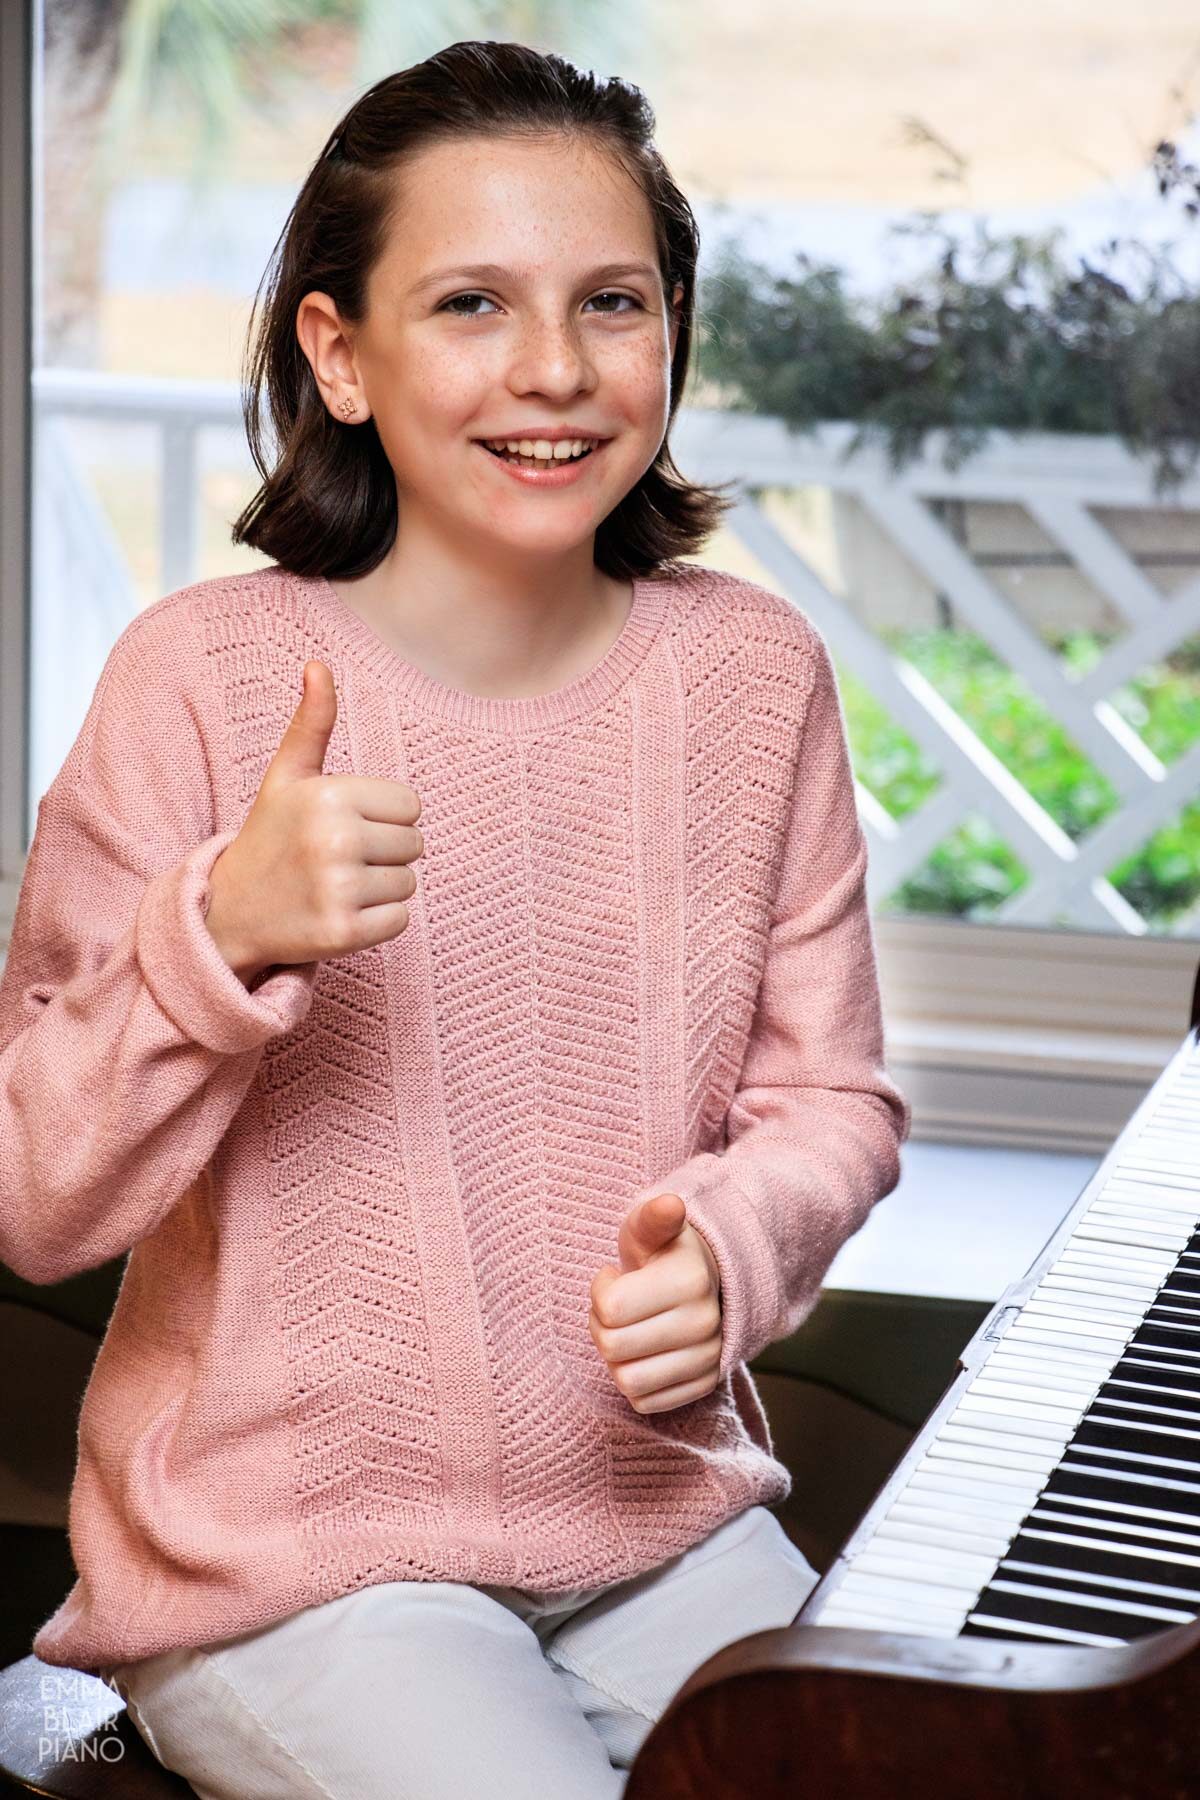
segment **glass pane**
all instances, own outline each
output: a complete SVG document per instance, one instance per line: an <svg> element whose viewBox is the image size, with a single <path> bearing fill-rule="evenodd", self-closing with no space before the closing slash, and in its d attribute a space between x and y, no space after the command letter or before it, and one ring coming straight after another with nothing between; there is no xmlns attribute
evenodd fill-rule
<svg viewBox="0 0 1200 1800"><path fill-rule="evenodd" d="M657 140L695 210L703 236L696 365L673 440L685 474L754 474L755 524L729 517L697 559L761 581L805 608L834 649L871 853L876 911L1127 933L1195 933L1200 916L1200 826L1188 771L1200 762L1200 479L1192 467L1200 236L1194 191L1193 8L1049 8L1054 55L1030 56L1028 20L925 0L896 12L874 0L742 6L678 0L615 7L395 6L382 0L277 0L252 7L132 0L72 32L69 6L47 9L41 23L31 810L70 747L113 639L139 610L189 581L255 566L258 554L231 542L230 525L257 487L241 424L239 381L252 301L293 198L332 124L368 84L460 37L528 37L598 71L619 70L645 90L657 117ZM718 470L687 450L689 422L714 409L728 415ZM847 439L868 425L877 434L846 460Z"/></svg>

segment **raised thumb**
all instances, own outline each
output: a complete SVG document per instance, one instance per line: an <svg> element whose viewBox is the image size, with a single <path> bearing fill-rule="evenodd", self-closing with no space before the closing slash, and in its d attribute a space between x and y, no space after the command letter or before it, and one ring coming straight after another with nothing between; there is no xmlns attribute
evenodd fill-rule
<svg viewBox="0 0 1200 1800"><path fill-rule="evenodd" d="M301 698L268 769L268 775L295 779L322 774L325 755L337 715L337 698L333 675L327 665L315 659L304 664Z"/></svg>
<svg viewBox="0 0 1200 1800"><path fill-rule="evenodd" d="M618 1248L622 1271L642 1265L679 1235L686 1221L686 1205L680 1196L668 1192L649 1196L631 1211L622 1222L618 1235Z"/></svg>

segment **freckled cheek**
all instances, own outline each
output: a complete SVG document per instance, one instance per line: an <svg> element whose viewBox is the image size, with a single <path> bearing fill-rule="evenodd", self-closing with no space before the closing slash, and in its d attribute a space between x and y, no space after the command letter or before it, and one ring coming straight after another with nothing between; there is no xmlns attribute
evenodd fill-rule
<svg viewBox="0 0 1200 1800"><path fill-rule="evenodd" d="M624 346L614 346L614 354L601 366L602 387L610 404L621 411L629 423L645 426L663 423L669 396L669 367L664 361L660 347L653 344L632 342Z"/></svg>
<svg viewBox="0 0 1200 1800"><path fill-rule="evenodd" d="M477 355L448 346L436 353L420 352L408 358L395 391L411 424L438 439L466 431L487 400L494 386L494 381Z"/></svg>

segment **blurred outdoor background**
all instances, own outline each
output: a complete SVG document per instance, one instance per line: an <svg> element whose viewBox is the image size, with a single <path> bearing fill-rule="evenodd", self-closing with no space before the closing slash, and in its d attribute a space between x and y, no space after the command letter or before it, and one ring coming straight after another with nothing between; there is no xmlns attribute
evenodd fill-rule
<svg viewBox="0 0 1200 1800"><path fill-rule="evenodd" d="M405 5L372 0L44 0L37 103L34 612L30 816L72 743L111 644L136 611L188 582L256 564L228 531L257 485L242 432L238 383L252 300L298 186L340 113L372 82L462 37L519 38L644 87L657 114L659 146L694 206L702 232L699 365L672 438L680 466L697 478L740 479L745 499L698 559L764 582L805 608L831 643L845 704L877 913L1192 937L1200 917L1200 176L1200 17L1190 0L965 8L953 0L771 0Z"/></svg>

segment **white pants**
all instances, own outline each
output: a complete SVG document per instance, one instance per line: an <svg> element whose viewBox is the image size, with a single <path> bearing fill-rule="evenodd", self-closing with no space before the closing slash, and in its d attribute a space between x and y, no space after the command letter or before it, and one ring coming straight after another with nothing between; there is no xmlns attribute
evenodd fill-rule
<svg viewBox="0 0 1200 1800"><path fill-rule="evenodd" d="M621 1583L562 1594L444 1582L404 1581L367 1586L238 1637L158 1655L107 1671L140 1734L163 1766L182 1774L202 1800L616 1800L644 1738L688 1676L719 1649L754 1632L789 1625L819 1578L770 1510L756 1504L656 1569Z"/></svg>

